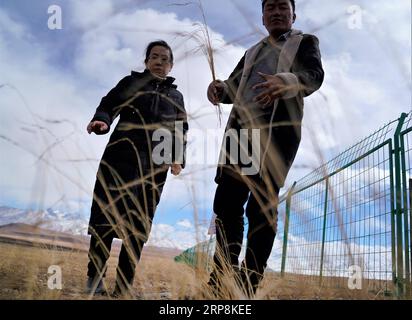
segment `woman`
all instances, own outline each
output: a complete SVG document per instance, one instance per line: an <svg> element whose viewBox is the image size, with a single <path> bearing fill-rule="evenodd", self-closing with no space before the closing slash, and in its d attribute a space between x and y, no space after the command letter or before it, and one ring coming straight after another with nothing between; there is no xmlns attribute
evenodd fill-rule
<svg viewBox="0 0 412 320"><path fill-rule="evenodd" d="M169 166L173 175L178 175L184 166L184 158L186 143L185 135L188 128L187 119L182 95L173 83L175 79L167 76L173 67L173 54L169 45L163 41L156 41L149 44L146 50L145 71L141 73L135 72L121 80L102 100L87 128L89 134L94 133L100 135L108 132L115 117L120 116L119 121L111 136L100 163L95 185L88 233L92 236L90 241L87 288L89 293L105 293L102 280L105 274L107 261L113 239L118 238L123 240L117 269L115 290L113 294L117 296L129 293L133 283L136 265L140 258L143 246L148 239L155 210L160 198ZM152 135L160 130L171 132L169 140L160 141ZM159 145L169 142L171 148L163 148L163 153L159 155ZM170 159L165 163L159 163L159 159Z"/></svg>

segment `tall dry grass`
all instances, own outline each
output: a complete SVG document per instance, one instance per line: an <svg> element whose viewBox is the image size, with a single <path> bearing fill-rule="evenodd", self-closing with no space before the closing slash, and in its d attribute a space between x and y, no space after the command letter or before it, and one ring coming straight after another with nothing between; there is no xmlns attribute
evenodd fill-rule
<svg viewBox="0 0 412 320"><path fill-rule="evenodd" d="M64 251L47 248L33 247L0 243L0 299L68 300L100 300L123 299L152 300L210 300L217 299L207 288L208 273L202 268L193 268L166 258L156 258L148 257L139 263L131 295L118 298L99 295L91 296L85 292L86 277L84 272L88 261L86 251ZM311 300L322 299L326 300L347 299L388 299L382 292L370 292L366 289L358 290L322 288L313 279L291 275L282 278L276 273L267 273L254 299L267 300ZM231 276L226 276L224 280L226 289L231 287L231 291L223 291L220 299L248 299ZM59 265L62 270L62 289L48 289L47 282L50 276L47 272L50 265ZM114 289L117 260L117 256L111 256L108 262L108 269L105 284L108 289Z"/></svg>

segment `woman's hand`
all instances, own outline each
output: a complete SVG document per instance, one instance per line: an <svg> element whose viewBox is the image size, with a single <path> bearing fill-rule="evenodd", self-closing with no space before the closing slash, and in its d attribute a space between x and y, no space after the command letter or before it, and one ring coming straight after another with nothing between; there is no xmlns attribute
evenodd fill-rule
<svg viewBox="0 0 412 320"><path fill-rule="evenodd" d="M99 121L93 121L89 123L87 127L87 131L90 135L93 132L97 134L104 132L108 130L108 126L105 122Z"/></svg>
<svg viewBox="0 0 412 320"><path fill-rule="evenodd" d="M171 167L171 172L174 176L178 176L182 170L182 166L179 164L172 164Z"/></svg>

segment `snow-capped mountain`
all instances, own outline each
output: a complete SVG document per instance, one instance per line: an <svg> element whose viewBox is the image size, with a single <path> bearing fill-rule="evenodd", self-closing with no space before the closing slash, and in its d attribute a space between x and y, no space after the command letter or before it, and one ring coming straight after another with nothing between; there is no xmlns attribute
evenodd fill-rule
<svg viewBox="0 0 412 320"><path fill-rule="evenodd" d="M67 213L51 209L36 211L13 208L5 206L0 206L0 225L4 225L14 223L22 223L39 226L43 228L75 234L84 235L87 233L88 220L85 217L78 213Z"/></svg>

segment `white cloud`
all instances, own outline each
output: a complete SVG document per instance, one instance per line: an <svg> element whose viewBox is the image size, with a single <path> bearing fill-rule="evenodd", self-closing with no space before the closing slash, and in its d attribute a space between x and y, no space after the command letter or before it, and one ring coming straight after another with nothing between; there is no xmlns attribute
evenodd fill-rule
<svg viewBox="0 0 412 320"><path fill-rule="evenodd" d="M323 273L325 276L338 277L344 277L348 278L351 274L349 267L352 265L360 266L364 279L380 279L391 280L391 249L390 244L376 236L371 236L370 239L366 239L362 243L351 241L346 241L340 238L332 240L328 238L324 248L324 258ZM319 276L320 270L320 254L322 245L321 241L309 240L301 236L294 236L291 232L288 237L288 244L285 271L293 273ZM280 271L281 252L274 251L269 261L269 266L275 270ZM281 248L279 244L276 247Z"/></svg>
<svg viewBox="0 0 412 320"><path fill-rule="evenodd" d="M161 247L165 247L176 248L184 250L194 246L196 244L203 241L209 239L207 232L207 228L201 227L197 228L196 233L192 230L181 230L179 223L174 226L166 224L158 223L160 224L154 224L152 228L148 243L150 245Z"/></svg>
<svg viewBox="0 0 412 320"><path fill-rule="evenodd" d="M2 33L10 33L11 35L12 36L17 38L20 39L24 37L27 31L26 28L9 17L6 12L0 10L0 31L2 31Z"/></svg>
<svg viewBox="0 0 412 320"><path fill-rule="evenodd" d="M71 22L75 25L83 29L89 29L97 26L107 19L112 15L114 10L113 6L113 2L110 0L91 0L86 2L82 1L74 1L71 3L73 12L73 17L76 17Z"/></svg>
<svg viewBox="0 0 412 320"><path fill-rule="evenodd" d="M183 219L185 220L181 220L177 222L177 226L184 227L182 228L188 229L192 229L193 227L192 223L187 219Z"/></svg>

